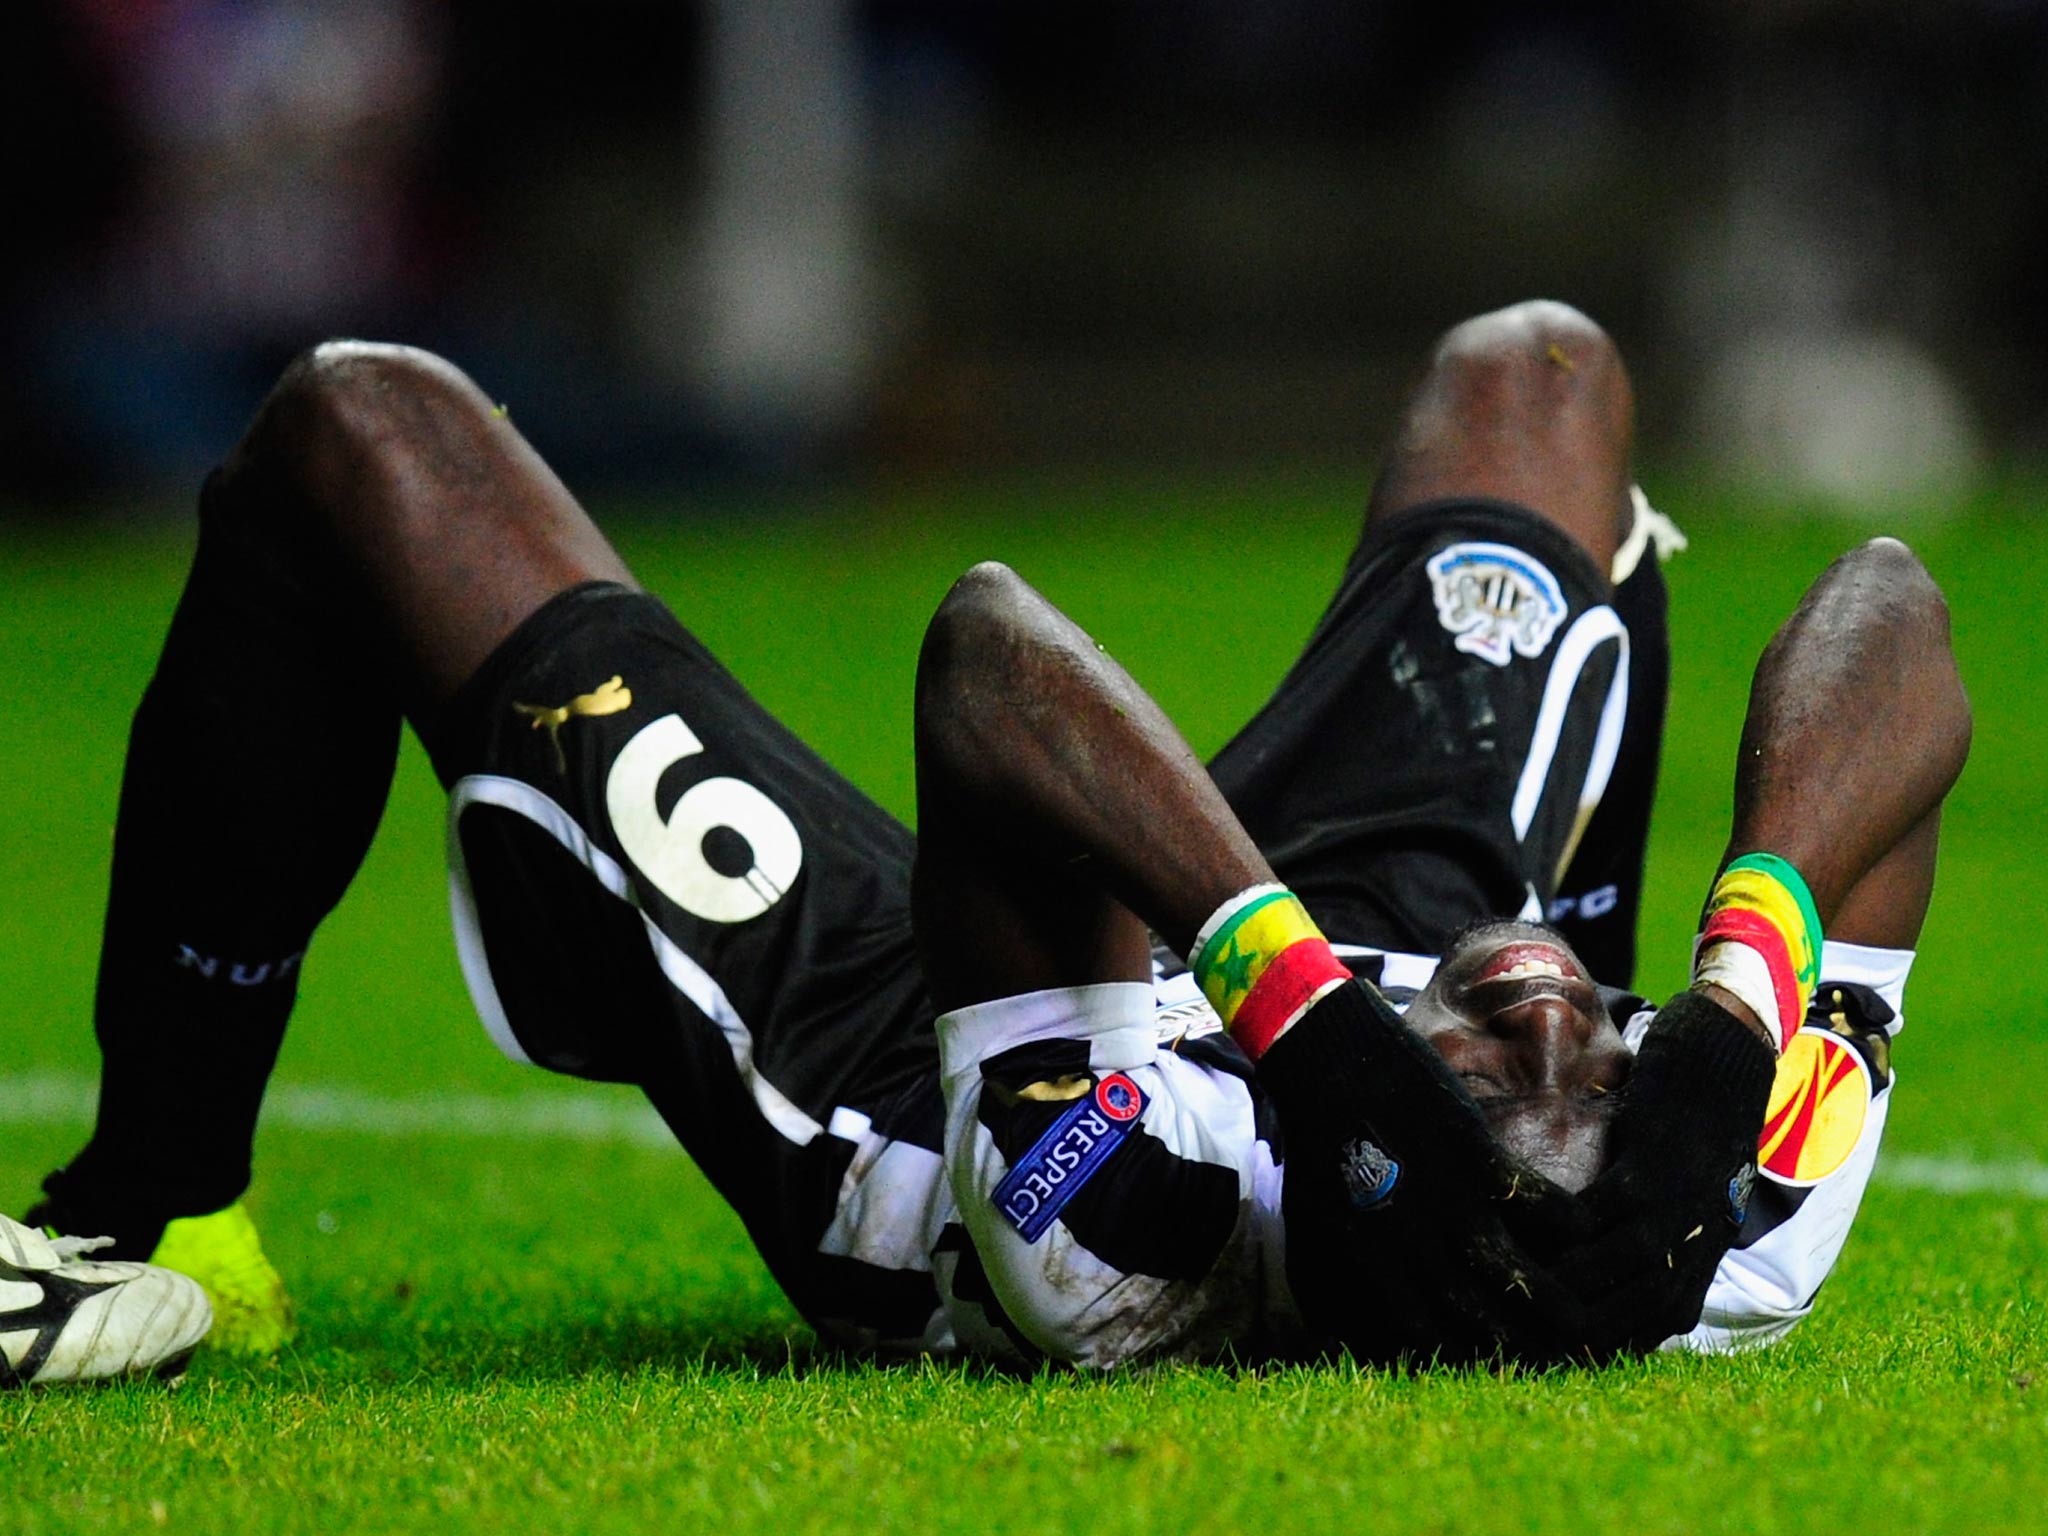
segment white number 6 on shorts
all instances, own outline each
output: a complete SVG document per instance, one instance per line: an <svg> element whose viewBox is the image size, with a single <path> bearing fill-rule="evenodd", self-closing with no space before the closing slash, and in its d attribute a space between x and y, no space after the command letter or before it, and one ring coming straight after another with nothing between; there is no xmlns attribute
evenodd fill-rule
<svg viewBox="0 0 2048 1536"><path fill-rule="evenodd" d="M621 846L643 875L679 908L707 922L736 923L758 917L774 906L794 881L802 863L801 838L787 814L755 786L733 777L713 777L695 784L682 795L664 822L657 807L656 788L663 773L674 763L703 751L703 743L678 715L669 714L645 726L624 747L613 764L606 785L607 811ZM703 849L708 834L723 827L743 838L751 851L752 863L743 873L725 874L712 866Z"/></svg>

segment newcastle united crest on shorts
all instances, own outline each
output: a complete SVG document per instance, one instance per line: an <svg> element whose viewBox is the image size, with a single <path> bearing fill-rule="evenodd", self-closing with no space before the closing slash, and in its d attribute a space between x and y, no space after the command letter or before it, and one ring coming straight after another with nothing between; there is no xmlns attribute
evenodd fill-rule
<svg viewBox="0 0 2048 1536"><path fill-rule="evenodd" d="M1530 658L1541 655L1568 609L1557 579L1541 562L1511 546L1485 542L1461 542L1445 548L1426 562L1440 624L1455 636L1455 648L1498 666L1506 666L1515 654Z"/></svg>

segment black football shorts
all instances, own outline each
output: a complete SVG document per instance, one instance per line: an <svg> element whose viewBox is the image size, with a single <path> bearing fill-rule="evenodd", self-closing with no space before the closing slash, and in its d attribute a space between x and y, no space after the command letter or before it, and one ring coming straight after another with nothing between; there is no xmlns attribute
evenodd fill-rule
<svg viewBox="0 0 2048 1536"><path fill-rule="evenodd" d="M1474 920L1519 914L1559 922L1599 979L1625 985L1633 963L1633 933L1665 692L1664 592L1654 559L1644 559L1617 595L1577 543L1539 514L1502 502L1462 501L1424 506L1369 527L1303 654L1265 707L1211 763L1213 775L1261 848L1333 940L1434 956L1457 929Z"/></svg>
<svg viewBox="0 0 2048 1536"><path fill-rule="evenodd" d="M811 1319L852 1319L872 1337L918 1337L937 1305L930 1276L820 1252L848 1167L864 1144L939 1148L936 1051L909 919L912 835L785 729L652 597L607 583L564 592L530 618L491 657L431 733L437 768L449 788L452 903L461 963L485 1025L508 1055L569 1074L638 1084L741 1218L790 1299Z"/></svg>

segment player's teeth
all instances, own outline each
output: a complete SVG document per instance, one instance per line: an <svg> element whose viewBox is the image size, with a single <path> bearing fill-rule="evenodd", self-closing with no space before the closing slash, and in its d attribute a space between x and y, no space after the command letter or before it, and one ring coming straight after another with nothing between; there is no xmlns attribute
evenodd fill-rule
<svg viewBox="0 0 2048 1536"><path fill-rule="evenodd" d="M1553 962L1538 960L1528 960L1518 963L1500 974L1505 978L1515 978L1535 976L1562 978L1565 974L1561 966Z"/></svg>

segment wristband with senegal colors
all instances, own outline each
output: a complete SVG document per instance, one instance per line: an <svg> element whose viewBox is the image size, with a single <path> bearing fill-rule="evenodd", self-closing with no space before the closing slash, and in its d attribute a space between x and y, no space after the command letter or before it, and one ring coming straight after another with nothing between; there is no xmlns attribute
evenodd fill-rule
<svg viewBox="0 0 2048 1536"><path fill-rule="evenodd" d="M1191 950L1190 966L1199 986L1236 1042L1255 1063L1318 999L1353 974L1338 960L1298 899L1282 885L1266 884L1248 888L1220 906L1198 933Z"/></svg>
<svg viewBox="0 0 2048 1536"><path fill-rule="evenodd" d="M1752 853L1731 861L1713 885L1693 970L1693 985L1712 984L1729 992L1759 1017L1783 1051L1800 1028L1819 976L1823 929L1804 877L1786 860L1770 853Z"/></svg>

